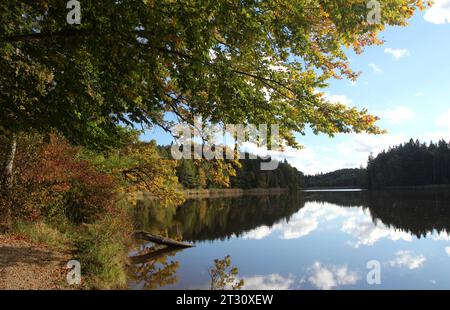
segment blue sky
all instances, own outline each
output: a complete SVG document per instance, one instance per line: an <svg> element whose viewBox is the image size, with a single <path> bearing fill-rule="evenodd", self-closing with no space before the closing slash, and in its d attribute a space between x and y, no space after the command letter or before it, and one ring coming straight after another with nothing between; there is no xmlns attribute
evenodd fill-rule
<svg viewBox="0 0 450 310"><path fill-rule="evenodd" d="M412 138L426 141L444 139L450 142L450 0L435 0L435 6L424 12L418 12L410 21L410 25L406 27L389 27L379 36L386 41L384 45L366 48L363 54L357 55L349 50L348 54L353 70L363 72L356 83L346 80L330 81L330 86L325 91L330 100L336 100L360 108L368 108L371 113L381 117L380 126L389 132L384 135L375 136L363 134L340 134L333 138L323 135L315 135L309 131L305 136L297 135L297 141L305 147L301 150L288 149L285 154L279 154L277 158L286 158L291 164L307 174L332 171L337 169L364 166L370 153L376 154L387 147L404 142ZM144 135L144 139L155 139L161 144L168 144L172 139L158 128Z"/></svg>

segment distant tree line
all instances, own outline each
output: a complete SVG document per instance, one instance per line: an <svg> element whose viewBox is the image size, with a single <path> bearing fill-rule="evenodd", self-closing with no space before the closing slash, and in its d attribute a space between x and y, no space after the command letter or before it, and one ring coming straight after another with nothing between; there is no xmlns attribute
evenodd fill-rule
<svg viewBox="0 0 450 310"><path fill-rule="evenodd" d="M323 174L309 175L305 177L305 186L308 188L319 188L342 187L352 187L365 188L367 185L366 169L361 168L357 169L343 169L328 173Z"/></svg>
<svg viewBox="0 0 450 310"><path fill-rule="evenodd" d="M249 154L246 154L246 159L240 160L238 165L234 167L235 173L230 174L227 185L232 188L241 188L245 189L256 188L312 188L351 187L375 189L390 187L415 186L450 184L450 144L442 140L437 143L426 144L412 139L409 142L389 148L376 156L369 156L367 169L363 168L343 169L332 172L305 176L302 172L291 166L285 161L279 163L278 168L272 171L262 171L260 167L262 158L249 159ZM179 182L186 188L192 189L201 188L211 188L224 187L223 183L217 183L217 177L211 178L210 167L205 166L205 160L200 164L194 160L183 159L178 161L176 172ZM170 146L158 146L162 158L171 159Z"/></svg>
<svg viewBox="0 0 450 310"><path fill-rule="evenodd" d="M261 170L261 163L264 160L259 157L255 159L251 159L249 154L245 153L245 159L240 159L234 167L235 173L229 177L229 187L246 189L257 188L283 188L298 189L304 187L304 174L287 163L287 161L279 162L277 169L266 171ZM218 184L216 180L210 180L210 173L205 173L207 161L197 161L193 159L179 159L176 169L178 180L184 188L191 189L211 188L224 187L223 185ZM171 159L171 153L170 146L158 146L160 154L163 158Z"/></svg>
<svg viewBox="0 0 450 310"><path fill-rule="evenodd" d="M392 147L387 150L383 151L375 157L371 155L369 158L367 169L362 168L356 169L344 169L324 174L311 175L305 176L305 187L353 187L375 189L380 189L390 187L396 187L417 186L450 184L450 144L443 140L436 143L425 144L412 139L408 142L397 146Z"/></svg>
<svg viewBox="0 0 450 310"><path fill-rule="evenodd" d="M298 189L304 187L304 174L288 164L286 160L279 162L277 169L273 170L264 171L260 169L262 159L258 157L257 159L249 159L246 153L246 159L240 160L241 168L238 169L235 177L231 178L231 187L236 188L250 189L251 188L281 188Z"/></svg>
<svg viewBox="0 0 450 310"><path fill-rule="evenodd" d="M412 139L408 142L391 148L382 152L376 157L371 156L368 163L367 174L369 188L377 189L387 187L416 186L446 184L450 184L450 145L443 140L436 143L425 144Z"/></svg>

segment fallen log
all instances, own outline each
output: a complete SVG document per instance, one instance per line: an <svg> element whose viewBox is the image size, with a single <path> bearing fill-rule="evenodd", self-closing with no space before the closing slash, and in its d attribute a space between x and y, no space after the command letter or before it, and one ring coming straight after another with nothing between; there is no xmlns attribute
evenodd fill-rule
<svg viewBox="0 0 450 310"><path fill-rule="evenodd" d="M167 238L161 236L155 235L143 231L139 231L134 233L135 238L136 238L152 242L158 244L164 245L172 247L179 247L183 248L194 247L195 245L188 243Z"/></svg>
<svg viewBox="0 0 450 310"><path fill-rule="evenodd" d="M134 256L130 256L129 259L132 264L142 264L155 260L159 258L167 255L171 256L176 254L178 252L183 250L182 248L166 247L161 249L154 251L141 255Z"/></svg>

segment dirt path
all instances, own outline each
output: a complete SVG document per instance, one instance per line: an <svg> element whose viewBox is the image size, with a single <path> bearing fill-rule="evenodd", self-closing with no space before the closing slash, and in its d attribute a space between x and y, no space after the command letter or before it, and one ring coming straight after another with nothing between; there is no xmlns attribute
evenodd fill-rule
<svg viewBox="0 0 450 310"><path fill-rule="evenodd" d="M0 289L63 289L67 288L65 281L67 271L64 266L70 259L68 254L56 252L45 246L31 242L21 237L5 235L0 235Z"/></svg>

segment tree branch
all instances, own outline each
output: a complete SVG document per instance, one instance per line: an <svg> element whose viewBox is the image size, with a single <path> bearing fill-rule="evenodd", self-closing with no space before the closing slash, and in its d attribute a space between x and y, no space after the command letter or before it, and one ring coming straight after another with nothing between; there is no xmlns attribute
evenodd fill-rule
<svg viewBox="0 0 450 310"><path fill-rule="evenodd" d="M92 30L80 29L61 29L63 30L52 32L38 32L26 34L21 34L10 36L5 37L2 41L13 42L28 41L41 40L46 38L59 37L72 37L81 35L92 34L93 32Z"/></svg>

